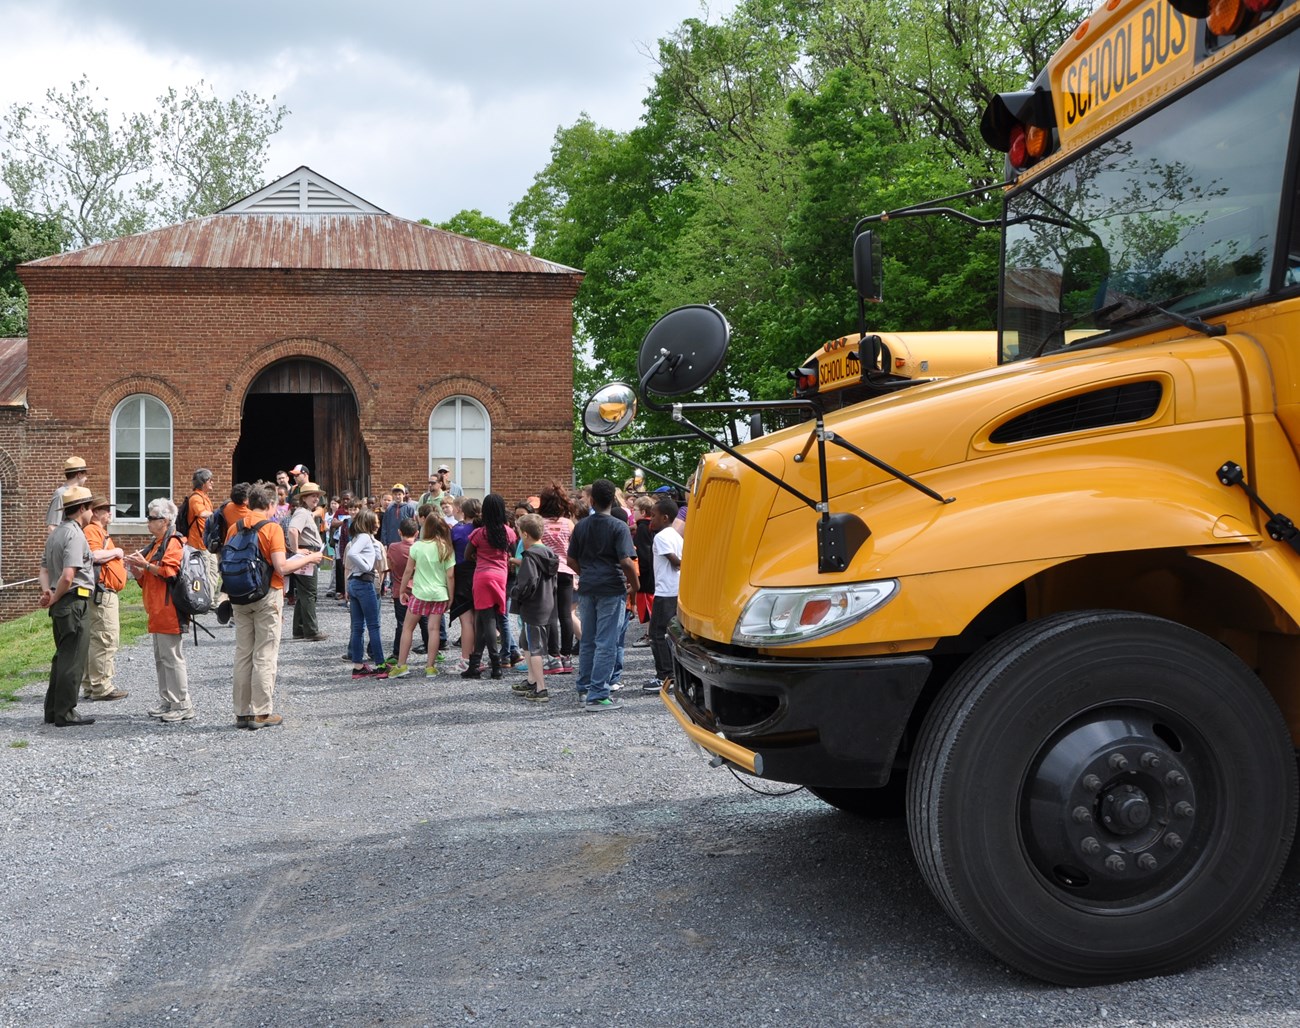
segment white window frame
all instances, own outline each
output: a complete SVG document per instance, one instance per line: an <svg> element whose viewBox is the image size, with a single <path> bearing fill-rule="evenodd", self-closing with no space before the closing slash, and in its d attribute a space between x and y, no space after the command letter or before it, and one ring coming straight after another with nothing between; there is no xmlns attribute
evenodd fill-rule
<svg viewBox="0 0 1300 1028"><path fill-rule="evenodd" d="M150 393L136 393L122 399L114 409L110 423L110 497L115 506L115 522L130 525L146 525L146 514L148 502L158 496L171 497L173 489L174 459L174 420L168 405L160 398ZM139 480L141 484L135 501L141 504L138 514L126 516L119 514L117 473L118 463L118 423L120 414L133 404L141 408L139 435L135 452L139 467ZM154 404L166 416L167 444L167 471L165 491L159 493L159 486L150 487L146 485L146 460L145 433L147 426L146 413Z"/></svg>
<svg viewBox="0 0 1300 1028"><path fill-rule="evenodd" d="M471 406L479 412L483 420L484 446L484 477L483 496L491 491L492 421L487 409L473 397L457 393L439 402L430 413L428 424L428 475L432 475L440 463L447 463L451 467L452 481L461 486L467 496L473 495L473 491L465 487L462 474L463 449L462 444L462 416L465 405ZM448 405L455 405L454 453L439 452L434 445L434 420L440 410Z"/></svg>

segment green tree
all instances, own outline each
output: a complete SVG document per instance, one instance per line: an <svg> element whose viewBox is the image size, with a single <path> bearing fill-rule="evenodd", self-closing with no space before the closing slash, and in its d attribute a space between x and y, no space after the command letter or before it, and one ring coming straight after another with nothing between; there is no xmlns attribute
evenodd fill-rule
<svg viewBox="0 0 1300 1028"><path fill-rule="evenodd" d="M27 296L16 274L16 267L25 262L60 252L66 240L62 227L57 221L37 219L9 208L0 208L0 337L25 335L27 331Z"/></svg>
<svg viewBox="0 0 1300 1028"><path fill-rule="evenodd" d="M433 226L459 235L515 250L523 250L527 244L527 238L522 229L502 222L476 209L465 209L452 216L449 220ZM422 223L433 224L426 219L422 219Z"/></svg>
<svg viewBox="0 0 1300 1028"><path fill-rule="evenodd" d="M65 93L50 89L39 109L26 104L12 105L0 128L0 179L8 190L14 207L39 217L58 219L74 247L213 212L260 185L269 137L279 130L287 111L243 91L229 101L220 101L204 83L160 96L158 111L113 117L99 92L84 75Z"/></svg>

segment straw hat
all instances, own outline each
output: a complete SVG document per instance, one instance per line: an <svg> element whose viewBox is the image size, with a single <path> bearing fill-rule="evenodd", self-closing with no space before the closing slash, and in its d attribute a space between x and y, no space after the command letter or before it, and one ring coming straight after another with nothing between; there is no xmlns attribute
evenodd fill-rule
<svg viewBox="0 0 1300 1028"><path fill-rule="evenodd" d="M323 495L323 491L320 486L315 483L309 481L301 486L299 490L299 495L304 496L312 494L319 495Z"/></svg>
<svg viewBox="0 0 1300 1028"><path fill-rule="evenodd" d="M92 494L90 490L86 488L78 486L74 486L66 490L63 495L63 508L66 512L69 508L80 506L92 500Z"/></svg>

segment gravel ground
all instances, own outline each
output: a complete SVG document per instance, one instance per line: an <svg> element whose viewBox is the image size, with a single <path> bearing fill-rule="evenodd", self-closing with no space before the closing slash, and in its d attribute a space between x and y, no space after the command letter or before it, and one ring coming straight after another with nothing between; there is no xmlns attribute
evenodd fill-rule
<svg viewBox="0 0 1300 1028"><path fill-rule="evenodd" d="M749 791L724 769L710 769L653 697L633 693L618 713L584 715L561 675L548 706L525 704L504 683L441 678L353 684L342 661L347 612L323 605L324 644L282 643L277 704L286 725L253 733L234 730L229 693L233 629L186 651L198 720L165 726L144 715L157 694L147 638L120 655L118 681L130 698L82 708L101 719L90 728L57 730L41 724L42 682L33 682L0 715L0 835L7 871L0 909L0 1025L828 1025L833 1024L1300 1025L1300 864L1294 858L1270 906L1209 964L1183 975L1107 988L1062 990L1029 980L995 962L948 922L917 878L902 823L864 821L835 812L803 792L774 798ZM649 650L630 647L627 680L633 687L650 675Z"/></svg>

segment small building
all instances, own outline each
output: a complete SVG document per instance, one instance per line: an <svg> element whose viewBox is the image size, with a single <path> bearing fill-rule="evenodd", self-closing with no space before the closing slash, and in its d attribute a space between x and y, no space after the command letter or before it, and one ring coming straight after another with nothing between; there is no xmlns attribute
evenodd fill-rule
<svg viewBox="0 0 1300 1028"><path fill-rule="evenodd" d="M115 538L145 537L144 507L155 496L186 496L194 468L212 467L222 496L234 481L262 479L302 462L328 493L378 494L399 481L422 493L429 472L445 461L468 496L500 492L510 501L572 476L572 304L582 276L573 269L390 215L304 166L217 214L30 262L18 270L29 295L29 337L0 344L0 577L9 584L35 575L44 541L46 509L67 455L85 457L95 493L109 492L116 505ZM31 609L35 599L28 588L0 592L0 613Z"/></svg>

